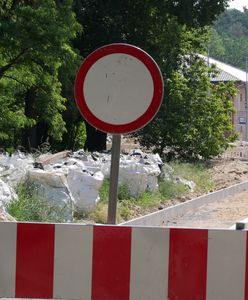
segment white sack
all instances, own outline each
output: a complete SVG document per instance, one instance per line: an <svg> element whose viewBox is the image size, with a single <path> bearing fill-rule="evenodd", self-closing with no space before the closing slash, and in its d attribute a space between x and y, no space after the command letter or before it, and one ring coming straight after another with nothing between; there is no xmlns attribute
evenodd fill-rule
<svg viewBox="0 0 248 300"><path fill-rule="evenodd" d="M104 178L103 173L99 171L93 174L87 171L85 171L74 166L70 166L68 170L67 180L69 189L72 195L74 200L74 204L76 211L82 212L89 211L93 210L95 206L99 200L99 190L102 184Z"/></svg>
<svg viewBox="0 0 248 300"><path fill-rule="evenodd" d="M34 169L29 171L29 181L35 183L37 190L37 195L51 202L59 208L63 209L63 213L67 221L72 221L73 215L74 205L73 207L74 200L68 188L67 182L66 175L60 170L45 171L40 169Z"/></svg>

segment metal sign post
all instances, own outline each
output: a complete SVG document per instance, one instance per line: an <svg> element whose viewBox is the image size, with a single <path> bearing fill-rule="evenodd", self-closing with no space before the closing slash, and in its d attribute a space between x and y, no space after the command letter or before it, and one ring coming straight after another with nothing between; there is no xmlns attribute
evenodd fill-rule
<svg viewBox="0 0 248 300"><path fill-rule="evenodd" d="M120 154L121 140L121 135L117 134L114 134L113 137L112 144L111 161L110 178L109 199L108 210L108 214L107 223L110 224L116 224L116 213L117 207L118 187L119 167Z"/></svg>

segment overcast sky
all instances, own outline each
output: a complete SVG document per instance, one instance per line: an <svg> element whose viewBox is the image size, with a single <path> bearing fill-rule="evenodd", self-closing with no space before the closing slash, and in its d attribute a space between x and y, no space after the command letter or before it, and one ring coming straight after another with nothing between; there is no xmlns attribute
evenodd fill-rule
<svg viewBox="0 0 248 300"><path fill-rule="evenodd" d="M244 5L247 9L248 7L248 0L231 0L229 3L229 8L233 8L243 11L243 10Z"/></svg>

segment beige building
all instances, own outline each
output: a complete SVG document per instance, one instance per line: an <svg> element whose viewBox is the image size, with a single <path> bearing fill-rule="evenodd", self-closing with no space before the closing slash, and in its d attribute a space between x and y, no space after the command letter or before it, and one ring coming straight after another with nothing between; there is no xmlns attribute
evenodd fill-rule
<svg viewBox="0 0 248 300"><path fill-rule="evenodd" d="M211 79L212 82L222 82L233 81L238 91L237 95L234 100L235 111L232 115L232 122L238 134L239 134L240 140L244 141L248 141L247 120L248 113L246 103L246 72L232 66L211 58L208 59L209 64L214 64L220 71L217 77Z"/></svg>

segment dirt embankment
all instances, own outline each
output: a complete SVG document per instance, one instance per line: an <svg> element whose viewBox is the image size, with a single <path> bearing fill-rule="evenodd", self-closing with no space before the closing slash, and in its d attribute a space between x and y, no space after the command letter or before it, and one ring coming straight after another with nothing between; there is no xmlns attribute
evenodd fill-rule
<svg viewBox="0 0 248 300"><path fill-rule="evenodd" d="M224 159L223 158L219 159L213 160L212 165L209 169L209 172L211 177L215 184L215 189L219 189L227 187L238 183L244 181L248 180L248 160L234 159Z"/></svg>
<svg viewBox="0 0 248 300"><path fill-rule="evenodd" d="M237 222L248 217L248 191L245 191L236 195L228 197L220 201L214 203L203 205L199 209L185 213L184 215L177 219L169 220L166 225L169 226L211 228L228 228ZM239 146L229 150L221 157L210 162L209 173L215 184L215 190L217 190L231 186L244 181L248 181L248 146Z"/></svg>

